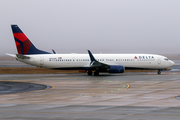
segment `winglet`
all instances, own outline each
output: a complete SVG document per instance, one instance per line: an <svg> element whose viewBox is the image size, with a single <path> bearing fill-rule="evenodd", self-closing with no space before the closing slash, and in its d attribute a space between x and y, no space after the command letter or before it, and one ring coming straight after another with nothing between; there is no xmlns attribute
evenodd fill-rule
<svg viewBox="0 0 180 120"><path fill-rule="evenodd" d="M91 60L90 66L94 61L96 61L96 60L92 54L90 50L88 50L89 56Z"/></svg>
<svg viewBox="0 0 180 120"><path fill-rule="evenodd" d="M53 53L55 54L57 53L53 50L55 49L52 49Z"/></svg>

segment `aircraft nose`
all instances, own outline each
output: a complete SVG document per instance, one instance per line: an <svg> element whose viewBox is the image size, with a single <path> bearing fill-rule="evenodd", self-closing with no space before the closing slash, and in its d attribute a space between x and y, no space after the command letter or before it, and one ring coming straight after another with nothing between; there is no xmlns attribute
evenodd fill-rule
<svg viewBox="0 0 180 120"><path fill-rule="evenodd" d="M169 64L171 66L175 65L176 64L172 61L170 61Z"/></svg>

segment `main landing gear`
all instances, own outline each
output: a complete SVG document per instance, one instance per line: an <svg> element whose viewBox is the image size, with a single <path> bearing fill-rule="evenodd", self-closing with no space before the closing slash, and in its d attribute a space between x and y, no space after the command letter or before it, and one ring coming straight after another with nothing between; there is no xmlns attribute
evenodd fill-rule
<svg viewBox="0 0 180 120"><path fill-rule="evenodd" d="M97 72L96 70L94 73L95 76L98 76L99 74L98 70Z"/></svg>
<svg viewBox="0 0 180 120"><path fill-rule="evenodd" d="M92 71L90 70L89 69L87 73L90 77L92 75Z"/></svg>
<svg viewBox="0 0 180 120"><path fill-rule="evenodd" d="M89 69L87 73L90 77L91 76L93 72L90 70ZM98 76L99 75L99 71L95 71L94 74L96 76Z"/></svg>
<svg viewBox="0 0 180 120"><path fill-rule="evenodd" d="M156 73L160 75L161 74L161 70L157 70L159 71Z"/></svg>

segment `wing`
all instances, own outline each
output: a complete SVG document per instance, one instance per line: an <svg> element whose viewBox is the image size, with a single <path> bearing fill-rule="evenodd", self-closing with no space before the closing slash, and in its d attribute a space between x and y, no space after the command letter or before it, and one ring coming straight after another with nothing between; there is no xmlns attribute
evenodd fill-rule
<svg viewBox="0 0 180 120"><path fill-rule="evenodd" d="M109 68L111 66L104 63L97 61L94 57L90 51L91 50L88 50L89 56L91 60L90 65L89 69L90 68L104 68L102 69L107 68Z"/></svg>

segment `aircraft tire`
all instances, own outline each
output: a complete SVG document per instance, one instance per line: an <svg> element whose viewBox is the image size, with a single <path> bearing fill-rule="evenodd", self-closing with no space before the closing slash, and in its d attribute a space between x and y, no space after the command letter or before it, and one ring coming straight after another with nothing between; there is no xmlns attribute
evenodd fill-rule
<svg viewBox="0 0 180 120"><path fill-rule="evenodd" d="M94 73L95 76L98 76L99 74L98 70L97 72L96 70Z"/></svg>
<svg viewBox="0 0 180 120"><path fill-rule="evenodd" d="M92 75L92 71L90 70L86 73L90 76Z"/></svg>
<svg viewBox="0 0 180 120"><path fill-rule="evenodd" d="M161 74L161 70L158 70L157 74L158 73L159 76Z"/></svg>

